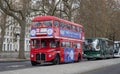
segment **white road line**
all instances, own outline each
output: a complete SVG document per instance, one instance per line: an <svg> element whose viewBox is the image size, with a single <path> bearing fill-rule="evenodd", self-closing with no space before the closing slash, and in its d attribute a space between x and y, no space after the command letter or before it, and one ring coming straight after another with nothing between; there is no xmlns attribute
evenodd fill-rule
<svg viewBox="0 0 120 74"><path fill-rule="evenodd" d="M9 68L16 68L21 67L25 67L25 65L12 65L10 66L6 66Z"/></svg>

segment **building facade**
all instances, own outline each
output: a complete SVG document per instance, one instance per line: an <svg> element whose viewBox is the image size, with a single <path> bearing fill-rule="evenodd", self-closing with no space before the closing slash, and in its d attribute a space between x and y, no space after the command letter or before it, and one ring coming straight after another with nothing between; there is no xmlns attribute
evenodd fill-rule
<svg viewBox="0 0 120 74"><path fill-rule="evenodd" d="M20 31L20 27L19 26L15 27L13 26L15 25L12 25L10 26L6 29L4 38L3 47L2 51L19 51L19 44L20 36L19 38ZM24 43L25 41L25 49L23 50L28 51L29 51L30 47L29 49L29 29L26 29L26 34L25 39ZM13 30L14 28L15 32Z"/></svg>

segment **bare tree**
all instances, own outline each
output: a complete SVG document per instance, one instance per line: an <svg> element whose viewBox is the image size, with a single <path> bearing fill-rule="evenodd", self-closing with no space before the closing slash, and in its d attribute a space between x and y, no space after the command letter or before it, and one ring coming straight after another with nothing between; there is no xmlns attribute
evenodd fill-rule
<svg viewBox="0 0 120 74"><path fill-rule="evenodd" d="M20 33L20 45L19 54L18 58L25 58L24 50L24 46L25 34L26 20L26 16L28 15L29 11L29 0L24 0L20 1L22 0L19 1L17 0L17 2L13 3L15 1L9 0L0 0L0 7L3 12L8 15L12 17L16 20L17 20L17 21L20 25L21 28ZM16 5L18 6L15 6Z"/></svg>
<svg viewBox="0 0 120 74"><path fill-rule="evenodd" d="M7 26L6 25L6 19L7 15L2 12L1 11L1 15L0 18L1 16L0 20L1 24L0 25L1 30L0 35L0 52L2 52L3 42L4 40L5 30Z"/></svg>
<svg viewBox="0 0 120 74"><path fill-rule="evenodd" d="M116 19L115 17L116 13L115 9L116 10L118 11L117 6L120 5L115 3L120 3L115 1L117 0L79 0L80 4L80 7L77 14L76 19L76 21L76 22L81 23L84 25L86 34L86 37L108 37L108 39L111 34L112 33L112 34L116 32L114 31L115 32L111 32L117 27L113 26L114 23L115 25L115 20L117 20L118 16ZM77 19L81 19L79 20L77 20Z"/></svg>

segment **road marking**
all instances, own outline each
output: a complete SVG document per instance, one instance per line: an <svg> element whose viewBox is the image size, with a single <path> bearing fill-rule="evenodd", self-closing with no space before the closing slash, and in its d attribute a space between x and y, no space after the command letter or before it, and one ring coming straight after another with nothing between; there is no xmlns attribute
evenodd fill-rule
<svg viewBox="0 0 120 74"><path fill-rule="evenodd" d="M6 66L9 68L16 68L21 67L25 67L25 65L12 65L10 66Z"/></svg>

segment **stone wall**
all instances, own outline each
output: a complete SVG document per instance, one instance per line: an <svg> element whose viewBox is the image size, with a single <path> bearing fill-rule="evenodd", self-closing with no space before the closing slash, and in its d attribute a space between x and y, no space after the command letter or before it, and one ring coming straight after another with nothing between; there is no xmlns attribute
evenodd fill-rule
<svg viewBox="0 0 120 74"><path fill-rule="evenodd" d="M18 56L18 52L4 52L0 53L0 58L17 58ZM29 54L30 56L29 52L25 52L25 57L28 58L29 58Z"/></svg>

